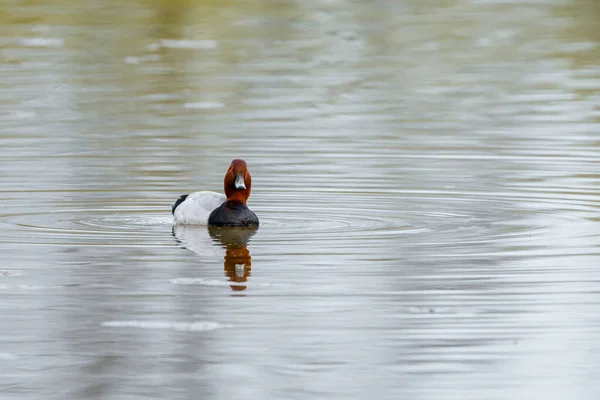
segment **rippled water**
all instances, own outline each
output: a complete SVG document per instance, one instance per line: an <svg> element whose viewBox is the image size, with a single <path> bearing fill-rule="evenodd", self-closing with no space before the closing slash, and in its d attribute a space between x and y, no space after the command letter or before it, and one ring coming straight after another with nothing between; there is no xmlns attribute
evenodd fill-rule
<svg viewBox="0 0 600 400"><path fill-rule="evenodd" d="M597 287L600 275L600 7L589 1L514 2L501 0L440 2L347 1L247 2L79 2L10 0L2 18L0 90L0 296L0 391L3 399L189 399L444 398L511 399L520 398L593 399L600 397L600 304ZM172 227L170 205L179 195L194 190L221 190L223 174L232 158L246 158L254 180L250 206L262 220L259 230L210 230L200 227Z"/></svg>

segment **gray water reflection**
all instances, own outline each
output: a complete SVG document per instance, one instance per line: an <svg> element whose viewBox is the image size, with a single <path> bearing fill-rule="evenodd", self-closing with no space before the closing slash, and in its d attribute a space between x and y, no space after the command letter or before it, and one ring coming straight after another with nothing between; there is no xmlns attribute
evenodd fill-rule
<svg viewBox="0 0 600 400"><path fill-rule="evenodd" d="M500 0L440 2L351 1L241 2L126 1L82 2L9 0L0 16L3 27L0 74L0 255L0 315L4 323L0 335L0 392L5 399L290 398L409 398L432 399L597 398L600 394L598 267L600 259L600 151L600 11L597 3L577 0L520 3ZM172 228L169 204L179 195L194 190L220 190L227 165L236 157L247 159L254 180L251 207L261 219L260 230L241 242L202 228Z"/></svg>

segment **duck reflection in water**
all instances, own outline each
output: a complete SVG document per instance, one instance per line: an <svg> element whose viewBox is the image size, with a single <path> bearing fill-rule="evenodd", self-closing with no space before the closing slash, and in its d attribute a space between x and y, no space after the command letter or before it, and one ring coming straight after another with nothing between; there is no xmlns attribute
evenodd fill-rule
<svg viewBox="0 0 600 400"><path fill-rule="evenodd" d="M207 232L207 227L176 225L173 229L173 233L177 241L185 247L200 255L210 255L214 254L214 242L218 243L221 247L225 248L224 267L224 271L229 280L231 289L235 291L243 291L247 287L246 283L251 274L251 256L247 246L250 239L258 230L258 226L244 227L209 227Z"/></svg>
<svg viewBox="0 0 600 400"><path fill-rule="evenodd" d="M227 250L224 259L224 272L231 282L230 287L235 291L242 291L246 289L246 282L251 274L251 256L247 246L250 239L256 232L259 227L256 226L252 227L238 227L234 228L220 227L209 227L209 233L213 240L221 244Z"/></svg>

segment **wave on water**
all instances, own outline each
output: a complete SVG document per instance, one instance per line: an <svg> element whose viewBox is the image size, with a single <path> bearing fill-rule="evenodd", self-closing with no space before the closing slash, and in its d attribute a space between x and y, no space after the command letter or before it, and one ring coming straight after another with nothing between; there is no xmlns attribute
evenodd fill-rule
<svg viewBox="0 0 600 400"><path fill-rule="evenodd" d="M183 39L179 40L173 39L160 39L160 46L165 48L178 49L186 49L205 50L216 49L218 46L218 42L214 40L187 40Z"/></svg>
<svg viewBox="0 0 600 400"><path fill-rule="evenodd" d="M292 286L289 284L264 282L256 284L250 284L250 286L248 282L238 282L214 280L201 278L191 278L184 277L180 278L169 279L169 283L176 285L190 285L213 286L248 286L271 287L284 287L286 288Z"/></svg>
<svg viewBox="0 0 600 400"><path fill-rule="evenodd" d="M49 48L62 47L64 43L63 39L59 38L34 37L33 37L31 38L24 38L20 40L20 44L25 47L45 47Z"/></svg>
<svg viewBox="0 0 600 400"><path fill-rule="evenodd" d="M233 282L215 280L211 280L200 278L175 278L168 281L172 284L179 285L193 285L216 286L228 286L231 284L236 284ZM245 282L244 285L245 287Z"/></svg>
<svg viewBox="0 0 600 400"><path fill-rule="evenodd" d="M130 320L128 321L107 321L100 324L104 327L123 328L156 329L161 330L169 330L189 332L202 332L211 331L226 327L228 326L212 321L181 322L159 321L148 321Z"/></svg>

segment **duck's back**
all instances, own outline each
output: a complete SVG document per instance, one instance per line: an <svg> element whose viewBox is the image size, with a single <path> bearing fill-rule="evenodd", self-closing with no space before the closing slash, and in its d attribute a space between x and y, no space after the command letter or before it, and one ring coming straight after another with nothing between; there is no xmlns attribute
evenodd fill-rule
<svg viewBox="0 0 600 400"><path fill-rule="evenodd" d="M210 213L226 201L226 197L222 194L208 191L201 191L186 195L180 196L172 206L173 217L176 224L186 224L207 225Z"/></svg>
<svg viewBox="0 0 600 400"><path fill-rule="evenodd" d="M259 226L259 220L255 213L250 210L245 204L238 202L233 202L229 201L222 204L213 211L208 218L208 226L223 226L227 227L244 226Z"/></svg>

